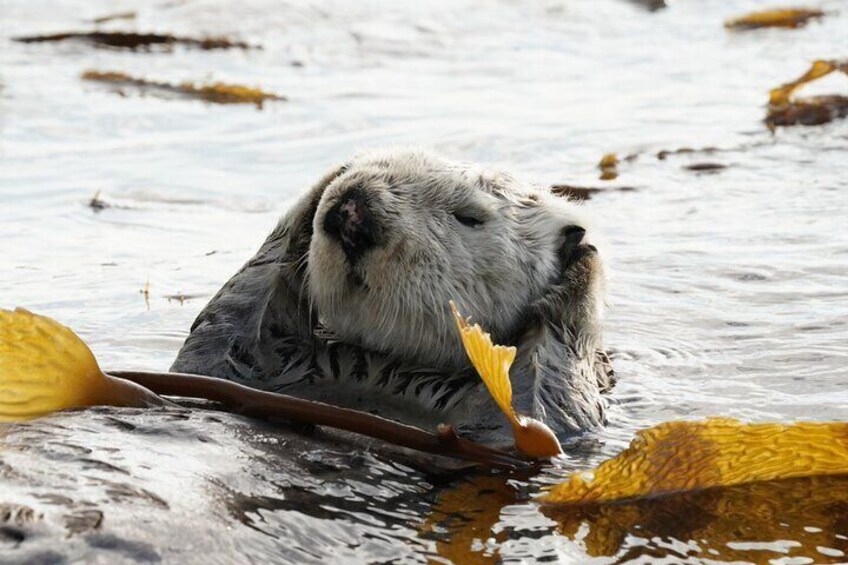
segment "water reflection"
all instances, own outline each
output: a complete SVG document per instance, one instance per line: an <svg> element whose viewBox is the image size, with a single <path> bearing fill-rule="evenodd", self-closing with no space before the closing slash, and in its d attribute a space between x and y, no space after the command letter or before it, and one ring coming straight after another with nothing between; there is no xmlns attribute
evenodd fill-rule
<svg viewBox="0 0 848 565"><path fill-rule="evenodd" d="M819 563L844 563L848 549L848 475L795 479L736 486L631 503L567 508L546 506L541 510L556 522L559 533L581 542L590 556L613 556L622 561L644 557L657 558L672 554L681 558L695 556L712 559L763 562L783 555L810 558Z"/></svg>
<svg viewBox="0 0 848 565"><path fill-rule="evenodd" d="M544 538L549 547L556 548L558 544L549 534L563 536L591 557L618 563L659 559L709 559L723 561L766 563L779 557L808 558L797 562L844 563L848 557L848 476L817 477L758 483L627 503L573 507L546 505L537 508L551 522L533 532L517 531L498 526L509 506L524 505L526 518L534 507L520 491L515 482L503 477L480 476L465 480L440 493L420 528L425 535L435 539L438 555L455 563L494 563L505 557L500 550L509 545L509 538ZM563 552L554 552L548 556L563 556Z"/></svg>

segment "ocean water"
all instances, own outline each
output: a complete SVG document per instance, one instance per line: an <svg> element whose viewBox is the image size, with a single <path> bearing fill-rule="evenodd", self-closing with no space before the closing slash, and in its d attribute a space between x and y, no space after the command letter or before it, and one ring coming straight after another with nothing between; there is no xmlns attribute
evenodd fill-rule
<svg viewBox="0 0 848 565"><path fill-rule="evenodd" d="M772 4L753 0L679 0L656 12L628 1L270 2L266 0L0 1L0 307L25 306L75 328L106 368L167 370L199 309L254 251L301 190L353 152L374 146L415 145L511 171L531 181L606 188L585 203L610 271L606 339L618 376L607 428L580 439L567 460L537 477L432 477L364 447L341 445L321 435L305 437L246 419L205 410L90 409L0 428L0 562L495 562L499 561L836 563L848 561L848 504L844 482L796 481L779 487L739 489L657 503L575 511L543 507L532 500L540 486L570 468L586 467L620 451L637 430L665 420L723 415L751 421L848 420L848 121L769 132L762 122L769 89L802 74L813 60L848 56L848 4L840 0L820 2L827 16L799 30L726 31L723 18ZM129 52L76 43L20 44L12 36L92 29L97 16L134 11L135 18L99 24L102 29L170 32L190 36L223 34L262 46L261 50ZM117 70L157 80L218 80L254 85L289 97L261 108L123 94L79 78L84 70ZM626 157L615 180L599 181L596 163L608 151ZM803 92L847 93L848 76L829 76ZM708 173L686 168L703 162L724 166ZM88 205L95 195L109 206L97 211ZM693 148L658 159L657 152Z"/></svg>

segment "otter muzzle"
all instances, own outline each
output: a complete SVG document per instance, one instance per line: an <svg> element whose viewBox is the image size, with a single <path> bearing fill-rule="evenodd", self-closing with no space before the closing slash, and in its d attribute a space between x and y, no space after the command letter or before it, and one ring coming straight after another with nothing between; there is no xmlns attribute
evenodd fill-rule
<svg viewBox="0 0 848 565"><path fill-rule="evenodd" d="M323 223L323 229L332 238L339 242L349 261L353 263L366 251L376 244L374 219L369 209L367 196L360 190L353 189L344 194L332 206L326 214Z"/></svg>

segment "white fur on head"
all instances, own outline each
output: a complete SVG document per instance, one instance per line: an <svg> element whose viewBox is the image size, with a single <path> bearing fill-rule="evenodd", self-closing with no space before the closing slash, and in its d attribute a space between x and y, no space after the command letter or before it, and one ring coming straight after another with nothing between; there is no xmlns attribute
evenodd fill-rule
<svg viewBox="0 0 848 565"><path fill-rule="evenodd" d="M433 367L459 367L467 363L448 308L448 300L455 300L461 310L490 331L497 343L512 339L530 305L544 295L546 288L558 281L561 268L557 254L564 241L563 229L569 226L588 227L577 206L538 187L522 185L508 175L442 159L418 150L372 152L355 158L326 188L318 205L309 252L308 286L310 298L324 325L343 340ZM367 194L369 211L374 217L379 242L351 264L339 243L323 230L325 215L335 202L353 187Z"/></svg>

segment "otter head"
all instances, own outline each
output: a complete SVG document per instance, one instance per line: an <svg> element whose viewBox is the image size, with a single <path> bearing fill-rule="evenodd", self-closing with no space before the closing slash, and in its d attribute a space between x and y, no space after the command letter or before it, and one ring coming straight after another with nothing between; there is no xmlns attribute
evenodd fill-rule
<svg viewBox="0 0 848 565"><path fill-rule="evenodd" d="M308 259L308 295L323 325L343 340L386 353L399 359L441 368L454 368L468 364L448 308L450 299L494 336L496 343L512 343L518 336L534 304L544 299L549 288L562 282L565 263L595 251L585 240L586 223L573 204L542 189L521 185L508 175L484 171L415 151L395 152L362 155L340 170L323 191L314 216Z"/></svg>

